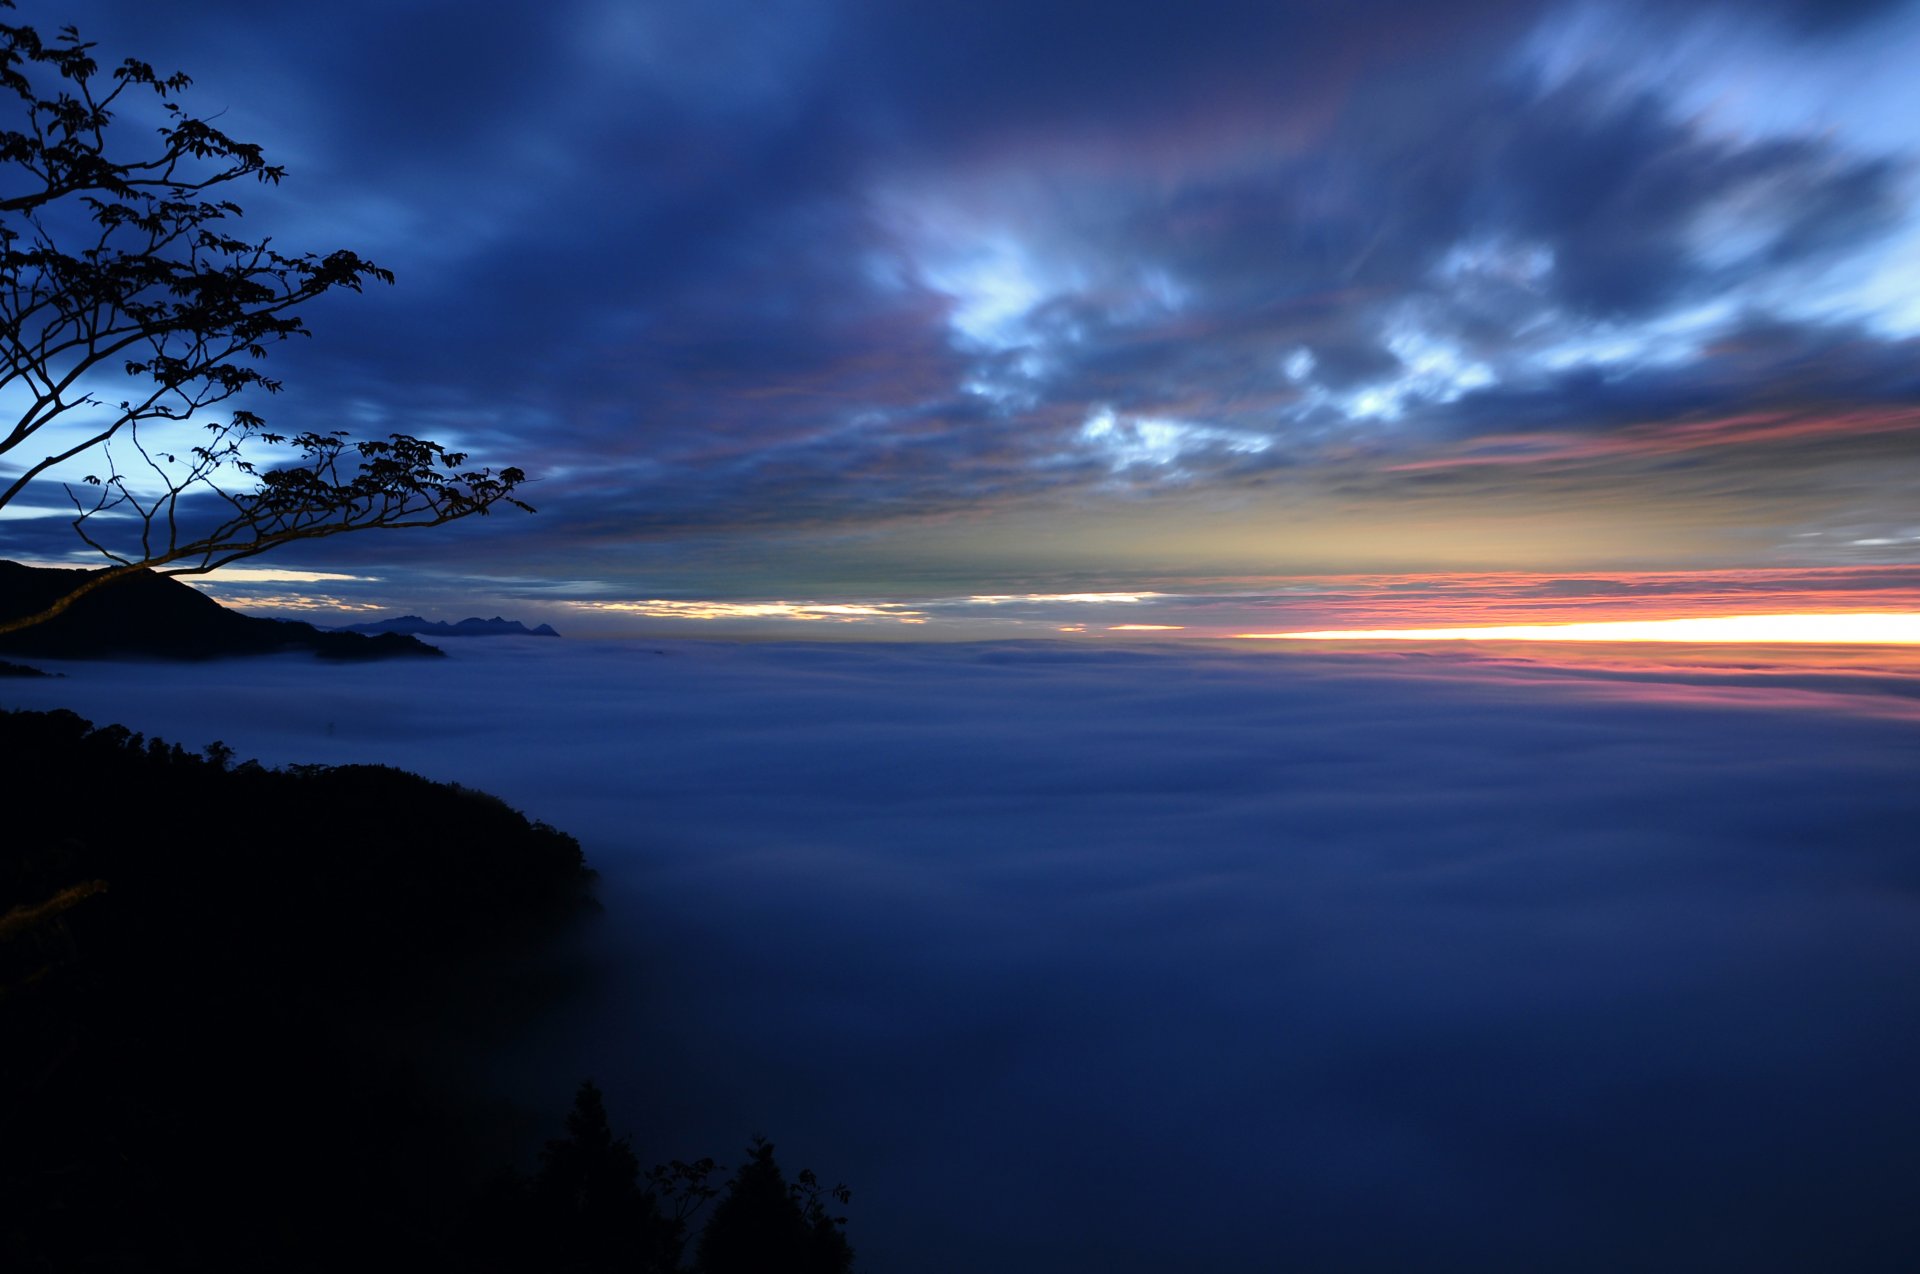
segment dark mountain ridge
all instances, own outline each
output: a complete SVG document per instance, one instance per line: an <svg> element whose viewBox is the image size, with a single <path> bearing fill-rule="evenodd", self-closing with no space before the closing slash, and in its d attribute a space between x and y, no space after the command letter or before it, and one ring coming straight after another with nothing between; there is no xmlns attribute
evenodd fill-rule
<svg viewBox="0 0 1920 1274"><path fill-rule="evenodd" d="M362 660L410 656L441 656L444 652L405 634L328 631L300 621L268 619L240 614L172 578L142 570L99 588L53 619L13 633L0 634L0 654L63 658L104 658L133 655L189 660L305 649L327 659ZM36 613L81 586L93 572L79 569L38 568L0 560L0 621Z"/></svg>
<svg viewBox="0 0 1920 1274"><path fill-rule="evenodd" d="M441 637L494 636L528 636L559 637L559 633L544 622L530 629L521 621L506 619L497 615L489 619L470 617L454 623L429 620L417 615L405 615L398 617L347 625L337 626L333 631L375 635L389 633Z"/></svg>

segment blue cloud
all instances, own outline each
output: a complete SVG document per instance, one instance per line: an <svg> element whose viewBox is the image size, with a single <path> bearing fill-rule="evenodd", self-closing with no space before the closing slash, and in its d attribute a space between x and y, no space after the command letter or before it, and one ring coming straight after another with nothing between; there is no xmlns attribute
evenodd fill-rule
<svg viewBox="0 0 1920 1274"><path fill-rule="evenodd" d="M1562 7L1494 0L1465 6L1109 5L1093 23L1082 6L622 6L575 0L531 14L445 5L345 7L328 24L226 4L178 15L98 0L73 11L88 35L199 75L192 97L291 164L284 189L249 193L250 225L290 246L351 244L399 272L398 288L315 307L316 339L274 356L289 392L263 406L276 426L419 431L544 476L540 515L514 550L470 533L421 550L447 570L499 551L552 573L584 545L881 526L1035 503L1088 508L1145 491L1353 490L1354 456L1394 461L1475 433L1570 429L1828 402L1910 403L1910 349L1880 251L1914 232L1910 154L1812 116L1796 129L1705 113L1668 78L1628 73L1675 48L1706 61L1804 53L1808 76L1832 78L1849 41L1903 38L1911 14L1891 5L1774 5L1718 51L1680 36L1730 21L1723 6L1589 8L1577 33L1593 56L1573 69L1539 54L1573 19ZM339 562L388 560L388 549L343 540ZM1760 475L1780 460L1755 453L1737 462ZM1891 516L1877 493L1860 520Z"/></svg>

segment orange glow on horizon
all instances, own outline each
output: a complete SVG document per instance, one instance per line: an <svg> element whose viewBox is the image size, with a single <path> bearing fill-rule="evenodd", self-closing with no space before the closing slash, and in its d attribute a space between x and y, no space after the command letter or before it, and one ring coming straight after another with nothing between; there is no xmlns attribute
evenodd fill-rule
<svg viewBox="0 0 1920 1274"><path fill-rule="evenodd" d="M1847 613L1749 615L1647 620L1505 625L1499 626L1389 629L1349 629L1235 634L1240 639L1266 640L1505 641L1642 642L1772 644L1853 644L1898 645L1920 644L1920 613Z"/></svg>

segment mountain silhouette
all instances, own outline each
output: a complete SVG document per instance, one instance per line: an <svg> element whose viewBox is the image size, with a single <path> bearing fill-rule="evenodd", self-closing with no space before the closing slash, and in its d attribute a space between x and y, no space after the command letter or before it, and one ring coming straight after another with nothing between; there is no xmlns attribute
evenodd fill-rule
<svg viewBox="0 0 1920 1274"><path fill-rule="evenodd" d="M340 626L335 631L376 635L390 633L443 637L520 635L531 636L556 637L561 635L544 622L530 629L524 623L496 616L489 619L470 617L454 623L428 620L415 614Z"/></svg>
<svg viewBox="0 0 1920 1274"><path fill-rule="evenodd" d="M322 630L308 623L248 616L229 609L176 580L144 570L118 579L81 598L58 617L13 633L0 634L0 653L56 658L99 658L131 655L188 659L307 650L328 659L361 660L411 656L441 656L443 652L410 636L394 633L376 635ZM0 621L37 613L80 586L93 572L75 569L38 568L0 560Z"/></svg>

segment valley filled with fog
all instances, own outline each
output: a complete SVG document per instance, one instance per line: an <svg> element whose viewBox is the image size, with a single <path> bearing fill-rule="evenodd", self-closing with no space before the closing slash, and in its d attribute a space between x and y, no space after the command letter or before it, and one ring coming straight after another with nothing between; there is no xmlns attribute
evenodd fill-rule
<svg viewBox="0 0 1920 1274"><path fill-rule="evenodd" d="M1482 654L1299 653L1184 646L720 644L489 639L449 642L447 660L336 667L301 655L179 664L40 662L65 678L0 682L0 707L68 708L197 747L216 740L265 764L382 762L483 790L578 837L601 880L604 914L581 936L598 978L492 1070L513 1100L559 1107L580 1077L593 1076L643 1159L732 1154L755 1132L854 1192L848 1229L864 1270L1259 1269L1869 1269L1920 1235L1909 1203L1920 1164L1920 879L1910 855L1920 817L1920 698L1912 664L1665 657L1565 666ZM222 810L176 807L154 818L218 825Z"/></svg>

